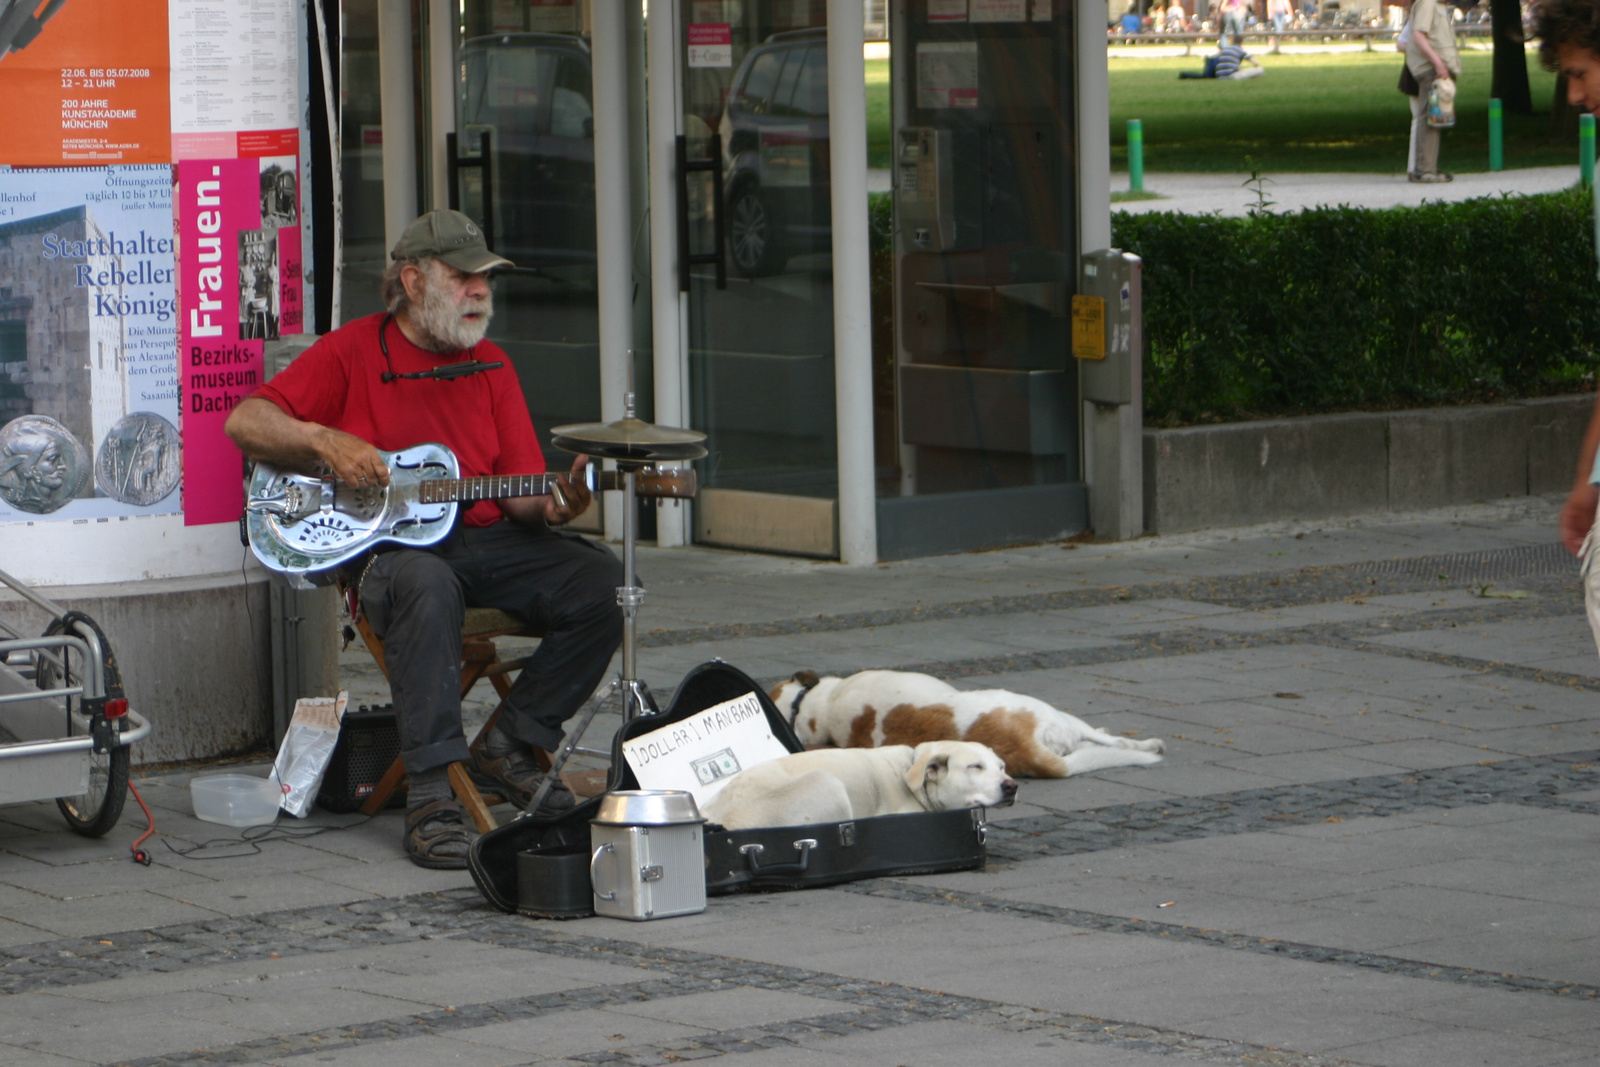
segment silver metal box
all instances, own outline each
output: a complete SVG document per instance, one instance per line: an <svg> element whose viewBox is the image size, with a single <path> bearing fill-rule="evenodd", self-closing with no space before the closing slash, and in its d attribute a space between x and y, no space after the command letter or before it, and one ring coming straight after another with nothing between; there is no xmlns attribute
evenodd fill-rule
<svg viewBox="0 0 1600 1067"><path fill-rule="evenodd" d="M703 912L706 907L705 859L701 823L649 826L603 824L597 821L591 824L592 851L590 869L595 914L636 921Z"/></svg>

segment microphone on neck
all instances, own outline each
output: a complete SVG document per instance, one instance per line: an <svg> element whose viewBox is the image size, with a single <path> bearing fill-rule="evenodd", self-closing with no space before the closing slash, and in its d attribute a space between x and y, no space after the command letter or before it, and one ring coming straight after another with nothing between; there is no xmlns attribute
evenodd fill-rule
<svg viewBox="0 0 1600 1067"><path fill-rule="evenodd" d="M384 372L381 376L381 382L387 383L396 379L427 379L448 380L504 367L503 361L484 362L475 359L462 362L443 364L426 371L406 373Z"/></svg>
<svg viewBox="0 0 1600 1067"><path fill-rule="evenodd" d="M391 313L385 316L378 333L379 345L389 369L379 376L383 385L397 379L424 379L449 380L503 367L503 361L484 362L476 359L439 365L426 371L405 373L394 373L386 339L386 330L395 316Z"/></svg>

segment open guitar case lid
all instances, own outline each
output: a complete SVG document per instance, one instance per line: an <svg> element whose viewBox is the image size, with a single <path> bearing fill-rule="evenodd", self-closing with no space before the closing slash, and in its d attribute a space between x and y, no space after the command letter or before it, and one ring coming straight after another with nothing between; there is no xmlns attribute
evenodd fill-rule
<svg viewBox="0 0 1600 1067"><path fill-rule="evenodd" d="M982 867L986 856L982 808L874 816L845 822L730 831L708 823L704 833L707 894L716 895L744 890L818 887L871 877L947 872ZM519 855L530 850L547 853L590 852L590 823L602 800L597 797L582 801L567 813L547 818L524 816L479 836L469 852L469 869L477 886L491 905L506 912L546 913L522 906L528 886L519 886ZM774 737L791 752L804 751L784 715L755 681L738 669L718 660L698 665L685 676L666 710L625 723L614 736L608 790L640 788L622 753L622 743L722 703L755 693ZM571 897L570 889L555 896Z"/></svg>

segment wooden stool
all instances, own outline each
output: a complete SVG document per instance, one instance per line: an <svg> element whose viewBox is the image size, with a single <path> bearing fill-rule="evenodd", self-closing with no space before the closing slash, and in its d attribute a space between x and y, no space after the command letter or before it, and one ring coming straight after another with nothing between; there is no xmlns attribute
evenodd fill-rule
<svg viewBox="0 0 1600 1067"><path fill-rule="evenodd" d="M511 690L513 675L527 664L529 657L501 660L493 638L505 636L542 637L542 633L532 628L520 616L491 608L468 608L465 614L462 639L460 693L463 698L480 679L488 678L503 703ZM497 824L483 795L472 780L464 763L457 762L449 765L447 773L456 797L481 832L493 829ZM402 758L396 757L360 810L372 816L382 809L405 775ZM388 678L383 641L372 629L363 613L355 618L355 626L384 676ZM498 707L475 736L475 741L493 727L501 711ZM550 760L545 752L535 749L534 757L541 770L549 770ZM492 793L497 802L505 799Z"/></svg>

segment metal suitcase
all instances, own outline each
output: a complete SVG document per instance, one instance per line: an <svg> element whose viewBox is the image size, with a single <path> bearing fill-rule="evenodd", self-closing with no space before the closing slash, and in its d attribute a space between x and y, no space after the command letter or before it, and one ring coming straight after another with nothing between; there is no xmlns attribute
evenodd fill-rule
<svg viewBox="0 0 1600 1067"><path fill-rule="evenodd" d="M730 831L707 824L703 837L706 893L714 895L749 889L801 888L830 885L862 878L955 871L982 867L986 856L982 809L878 816L813 826ZM583 845L593 850L590 824L602 800L594 797L555 819L521 818L478 837L469 856L469 868L479 889L492 905L506 912L518 910L517 854L526 850ZM608 790L633 790L640 786L622 754L622 743L751 692L757 696L773 736L792 753L804 750L783 714L754 680L730 664L712 660L693 669L680 683L669 706L658 714L643 716L623 725L614 736Z"/></svg>
<svg viewBox="0 0 1600 1067"><path fill-rule="evenodd" d="M596 823L591 830L592 851L589 872L596 914L638 921L702 912L706 907L705 859L700 825L654 827L646 826L611 826Z"/></svg>

